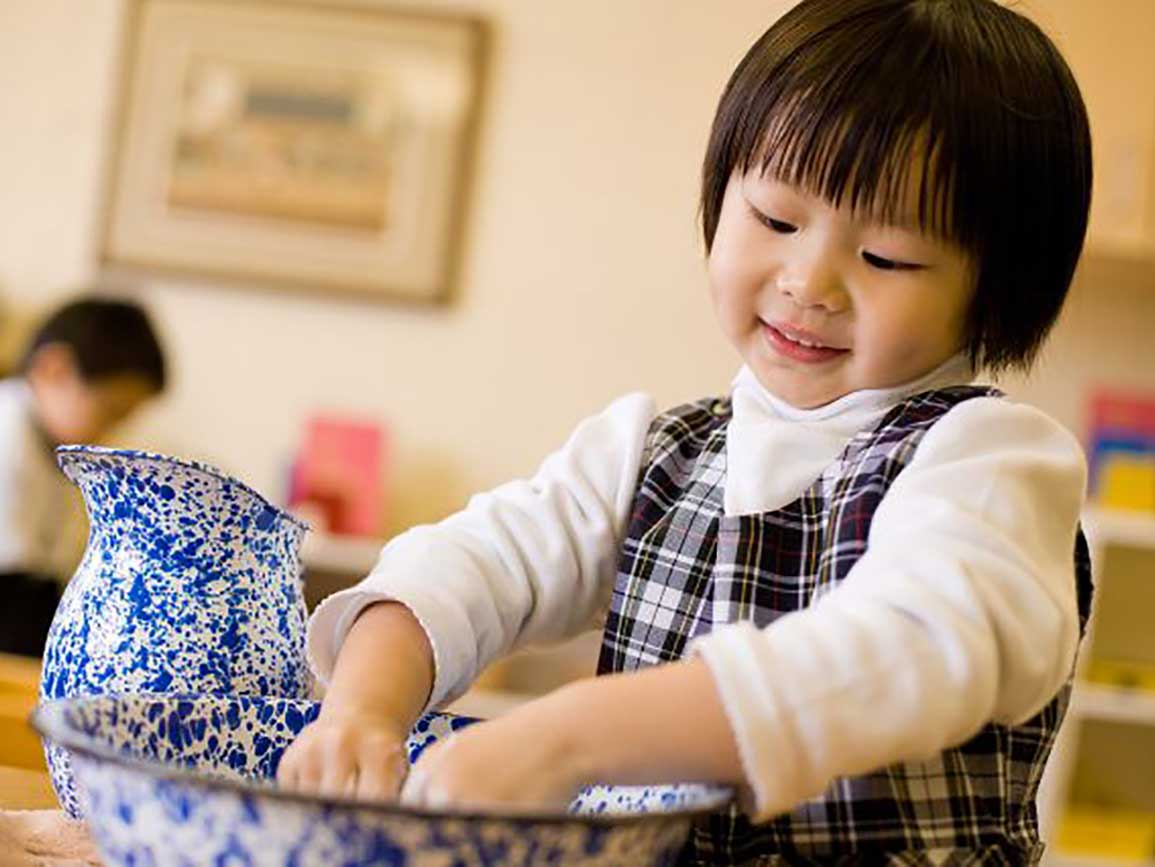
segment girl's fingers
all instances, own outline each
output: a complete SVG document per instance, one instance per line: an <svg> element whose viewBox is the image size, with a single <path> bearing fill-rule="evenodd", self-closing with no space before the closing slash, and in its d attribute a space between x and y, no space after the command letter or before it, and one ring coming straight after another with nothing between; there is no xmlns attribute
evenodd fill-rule
<svg viewBox="0 0 1155 867"><path fill-rule="evenodd" d="M324 796L341 797L348 794L351 785L355 791L357 771L356 755L346 738L338 736L327 740L320 751L320 772L315 791Z"/></svg>
<svg viewBox="0 0 1155 867"><path fill-rule="evenodd" d="M357 797L372 800L392 800L397 798L408 771L408 765L403 747L377 747L364 750L361 756L359 777L356 792Z"/></svg>
<svg viewBox="0 0 1155 867"><path fill-rule="evenodd" d="M359 782L361 770L357 765L353 765L349 774L339 794L343 797L351 799L356 797L359 786Z"/></svg>
<svg viewBox="0 0 1155 867"><path fill-rule="evenodd" d="M407 755L404 744L389 736L320 729L305 731L286 751L277 770L277 781L285 790L331 797L392 800L397 797L408 770Z"/></svg>
<svg viewBox="0 0 1155 867"><path fill-rule="evenodd" d="M296 789L298 773L295 762L288 760L290 755L286 752L279 763L276 774L276 781L280 787L292 791Z"/></svg>
<svg viewBox="0 0 1155 867"><path fill-rule="evenodd" d="M330 761L326 762L321 772L319 781L315 789L308 787L319 795L329 797L341 797L346 794L350 786L356 784L356 774L354 766L350 761Z"/></svg>
<svg viewBox="0 0 1155 867"><path fill-rule="evenodd" d="M294 743L285 753L277 770L277 781L284 788L290 791L302 792L316 786L319 776L319 767L312 744L306 741Z"/></svg>
<svg viewBox="0 0 1155 867"><path fill-rule="evenodd" d="M420 807L425 805L425 793L428 783L428 776L425 771L423 765L419 762L411 768L400 790L399 799L402 804L414 807Z"/></svg>

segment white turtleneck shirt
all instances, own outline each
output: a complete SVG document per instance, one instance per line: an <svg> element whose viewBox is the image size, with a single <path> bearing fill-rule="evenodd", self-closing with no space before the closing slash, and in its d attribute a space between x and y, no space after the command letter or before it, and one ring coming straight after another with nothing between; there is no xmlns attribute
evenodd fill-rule
<svg viewBox="0 0 1155 867"><path fill-rule="evenodd" d="M1050 701L1071 675L1079 635L1073 553L1085 482L1083 450L1066 430L1037 409L998 397L977 397L952 408L927 432L906 468L895 479L873 517L866 551L841 584L804 610L783 616L762 630L747 622L720 625L690 645L709 667L741 755L754 820L766 819L820 794L834 778L928 757L967 740L987 723L1026 721ZM619 552L638 480L646 433L658 410L652 397L630 393L579 425L563 448L546 458L535 475L475 496L462 511L435 525L415 527L386 544L374 569L360 584L327 598L311 618L307 647L315 674L325 683L350 625L365 605L387 599L405 604L423 626L433 647L435 671L430 707L460 697L488 662L521 646L565 639L602 622L612 592ZM915 392L968 382L969 367L958 357L915 382L894 388L854 392L818 409L796 409L767 392L745 367L733 381L724 500L727 515L766 513L794 501L831 463L854 434L877 424L891 407Z"/></svg>

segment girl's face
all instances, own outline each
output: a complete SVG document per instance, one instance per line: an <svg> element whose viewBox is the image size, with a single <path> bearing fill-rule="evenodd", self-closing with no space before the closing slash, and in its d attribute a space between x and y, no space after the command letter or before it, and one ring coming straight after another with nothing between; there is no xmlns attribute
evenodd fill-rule
<svg viewBox="0 0 1155 867"><path fill-rule="evenodd" d="M904 225L886 225L765 175L756 169L744 176L736 172L727 187L709 259L709 276L716 313L723 330L765 389L798 408L816 408L856 390L891 387L920 377L962 349L965 315L974 289L971 257L952 244L920 231L913 218Z"/></svg>

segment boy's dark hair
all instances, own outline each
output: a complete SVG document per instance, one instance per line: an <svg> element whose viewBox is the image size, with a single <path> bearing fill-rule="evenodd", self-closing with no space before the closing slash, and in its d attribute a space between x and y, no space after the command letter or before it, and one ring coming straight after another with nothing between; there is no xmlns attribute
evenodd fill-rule
<svg viewBox="0 0 1155 867"><path fill-rule="evenodd" d="M39 328L29 343L22 359L21 368L25 373L36 351L47 344L62 344L71 348L81 377L90 382L121 375L139 376L151 384L157 392L163 391L166 383L166 366L162 348L148 316L140 306L130 301L89 296L75 299L55 311Z"/></svg>
<svg viewBox="0 0 1155 867"><path fill-rule="evenodd" d="M1033 22L991 0L804 0L775 23L750 49L731 77L718 106L704 163L701 211L707 251L712 245L726 188L732 174L756 167L832 202L891 219L898 214L906 166L921 165L918 222L922 228L958 244L976 261L976 291L966 322L965 347L975 365L993 369L1028 368L1062 308L1083 245L1091 193L1091 143L1085 107L1072 74L1055 46Z"/></svg>

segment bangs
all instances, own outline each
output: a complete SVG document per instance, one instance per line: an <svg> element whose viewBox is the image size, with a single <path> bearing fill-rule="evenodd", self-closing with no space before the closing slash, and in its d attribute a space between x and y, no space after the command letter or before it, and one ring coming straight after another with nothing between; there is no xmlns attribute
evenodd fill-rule
<svg viewBox="0 0 1155 867"><path fill-rule="evenodd" d="M902 27L880 26L864 15L787 54L773 68L754 72L765 84L753 92L744 123L732 142L731 165L746 173L760 163L761 171L832 203L889 223L914 224L922 231L966 245L974 236L972 223L955 193L960 173L969 176L953 147L968 124L990 125L990 116L978 118L974 107L951 100L941 57L925 30L912 20Z"/></svg>
<svg viewBox="0 0 1155 867"><path fill-rule="evenodd" d="M966 326L967 349L973 362L993 369L1029 365L1060 310L1081 251L1086 230L1092 179L1091 146L1086 111L1072 74L1052 42L1033 22L993 0L801 0L759 38L736 67L719 102L703 165L701 211L706 250L710 252L731 177L757 170L869 219L912 228L958 245L976 262L976 287Z"/></svg>
<svg viewBox="0 0 1155 867"><path fill-rule="evenodd" d="M737 67L720 107L708 165L726 174L755 168L831 202L888 223L906 224L975 252L982 234L985 203L1006 198L1004 155L1016 135L1009 127L1031 118L1024 104L1012 105L999 90L981 53L961 49L950 3L903 0L829 0L800 4L770 29ZM981 17L966 23L983 30Z"/></svg>
<svg viewBox="0 0 1155 867"><path fill-rule="evenodd" d="M967 237L965 215L951 212L958 169L946 150L940 124L932 114L900 117L858 108L840 115L817 89L807 90L804 95L784 93L783 105L768 105L765 130L758 130L748 149L737 156L736 165L744 175L757 165L762 174L797 187L838 207L846 206L857 215L884 224L915 228L923 233L962 244Z"/></svg>

